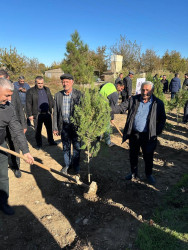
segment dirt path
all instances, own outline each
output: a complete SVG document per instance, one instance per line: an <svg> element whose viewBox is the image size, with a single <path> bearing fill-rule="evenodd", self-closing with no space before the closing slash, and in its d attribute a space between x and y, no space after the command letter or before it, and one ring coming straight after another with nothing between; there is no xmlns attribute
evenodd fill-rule
<svg viewBox="0 0 188 250"><path fill-rule="evenodd" d="M16 214L13 216L4 216L0 211L0 249L68 249L124 249L128 248L136 249L135 242L138 228L143 220L149 220L153 211L160 203L162 195L173 185L180 179L183 174L187 172L188 158L188 130L184 124L177 125L175 121L175 114L170 114L167 121L170 125L159 138L159 144L155 154L154 167L154 174L157 180L156 186L152 187L145 182L144 167L142 156L139 160L139 165L140 181L135 181L125 182L124 177L129 171L128 143L121 144L121 138L116 130L113 131L112 140L116 145L111 148L107 148L103 143L100 153L91 163L92 180L96 181L98 185L98 198L89 200L84 197L85 189L71 183L65 178L35 166L30 166L21 161L22 178L18 179L14 177L13 173L9 169L10 185L10 194L9 203L15 208ZM35 159L59 171L63 163L62 148L60 137L54 139L59 143L58 147L48 146L45 129L43 132L43 150L36 151L35 147L34 131L30 127L27 134L31 152ZM115 122L122 130L125 123L126 115L116 115ZM83 162L81 165L81 179L87 184L87 167ZM82 155L82 163L84 156Z"/></svg>

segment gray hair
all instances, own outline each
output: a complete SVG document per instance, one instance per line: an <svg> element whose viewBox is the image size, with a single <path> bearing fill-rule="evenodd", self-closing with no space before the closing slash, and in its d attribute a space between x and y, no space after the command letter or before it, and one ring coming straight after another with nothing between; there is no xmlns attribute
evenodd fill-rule
<svg viewBox="0 0 188 250"><path fill-rule="evenodd" d="M14 90L14 86L12 82L11 84L11 80L10 82L9 80L4 78L0 78L0 87L6 89L8 89L12 91Z"/></svg>
<svg viewBox="0 0 188 250"><path fill-rule="evenodd" d="M146 85L150 85L152 88L153 90L154 88L154 84L150 81L146 81L142 83L141 86L142 89L142 86Z"/></svg>

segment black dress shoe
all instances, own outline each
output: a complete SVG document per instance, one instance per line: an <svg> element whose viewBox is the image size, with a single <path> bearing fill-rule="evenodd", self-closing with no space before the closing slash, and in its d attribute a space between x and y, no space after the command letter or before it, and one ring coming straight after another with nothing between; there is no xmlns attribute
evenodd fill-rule
<svg viewBox="0 0 188 250"><path fill-rule="evenodd" d="M20 178L21 176L21 171L18 169L12 169L12 171L13 171L16 178Z"/></svg>
<svg viewBox="0 0 188 250"><path fill-rule="evenodd" d="M49 145L52 146L56 145L58 144L54 141L52 142L50 142Z"/></svg>
<svg viewBox="0 0 188 250"><path fill-rule="evenodd" d="M1 204L0 205L0 211L1 209L3 213L8 215L12 215L16 213L15 212L14 210L10 205L9 207L8 203L3 203Z"/></svg>

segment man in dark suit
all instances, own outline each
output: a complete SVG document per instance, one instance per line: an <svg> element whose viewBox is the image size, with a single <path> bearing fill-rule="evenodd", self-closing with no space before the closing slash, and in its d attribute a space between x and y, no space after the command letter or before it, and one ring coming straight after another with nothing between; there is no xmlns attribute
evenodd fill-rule
<svg viewBox="0 0 188 250"><path fill-rule="evenodd" d="M35 79L35 86L29 89L26 94L26 104L27 116L30 120L34 122L35 132L35 137L37 145L37 149L41 149L42 147L42 138L41 134L42 128L43 122L45 126L46 127L49 145L57 145L53 138L52 127L52 117L51 119L52 110L54 103L53 98L49 89L49 88L44 86L44 78L41 76L37 76Z"/></svg>
<svg viewBox="0 0 188 250"><path fill-rule="evenodd" d="M129 76L126 76L123 80L124 86L124 90L122 92L122 102L124 102L129 99L132 95L132 79L134 75L134 74L131 70L128 75Z"/></svg>

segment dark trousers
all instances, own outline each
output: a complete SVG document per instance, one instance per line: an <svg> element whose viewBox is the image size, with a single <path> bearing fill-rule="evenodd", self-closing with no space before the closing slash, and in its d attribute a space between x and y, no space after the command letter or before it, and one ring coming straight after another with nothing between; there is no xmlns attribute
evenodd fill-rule
<svg viewBox="0 0 188 250"><path fill-rule="evenodd" d="M7 194L7 198L9 195L9 185L8 168L8 158L7 153L4 153L6 152L0 150L0 194L2 190L4 192ZM5 143L1 144L2 147L7 148L6 142L3 142ZM0 195L0 203L1 201L1 193Z"/></svg>
<svg viewBox="0 0 188 250"><path fill-rule="evenodd" d="M11 136L10 132L7 126L6 133L6 141L10 150L12 150L18 153L20 153L19 145L18 144L16 139L12 137ZM20 167L20 158L10 154L8 154L8 162L9 166L13 169L19 169Z"/></svg>
<svg viewBox="0 0 188 250"><path fill-rule="evenodd" d="M43 122L45 126L47 131L48 141L50 143L54 141L53 139L52 128L52 120L51 115L50 113L47 113L43 114L39 114L37 118L38 119L34 119L35 135L36 142L38 146L42 146L42 136L41 134L42 128Z"/></svg>
<svg viewBox="0 0 188 250"><path fill-rule="evenodd" d="M171 99L175 98L176 92L171 92Z"/></svg>
<svg viewBox="0 0 188 250"><path fill-rule="evenodd" d="M26 121L26 125L31 126L31 122L30 122L29 118L27 118L26 104L22 104L23 109L26 120L24 121Z"/></svg>
<svg viewBox="0 0 188 250"><path fill-rule="evenodd" d="M184 107L184 115L183 120L184 122L188 122L188 101L187 101Z"/></svg>
<svg viewBox="0 0 188 250"><path fill-rule="evenodd" d="M64 162L66 167L70 167L72 164L75 171L79 171L80 167L79 168L80 156L80 146L81 144L79 140L76 132L72 124L63 123L63 127L61 135L61 139L63 144L63 150ZM73 146L73 154L71 158L71 155L71 143Z"/></svg>
<svg viewBox="0 0 188 250"><path fill-rule="evenodd" d="M136 173L137 172L138 162L138 155L140 150L140 146L142 148L143 156L145 164L145 172L146 176L150 175L152 174L153 162L153 157L154 151L156 147L157 143L157 139L155 140L149 140L148 137L148 133L146 133L132 132L132 134L130 136L129 140L130 152L129 150L130 159L131 171L132 173Z"/></svg>

